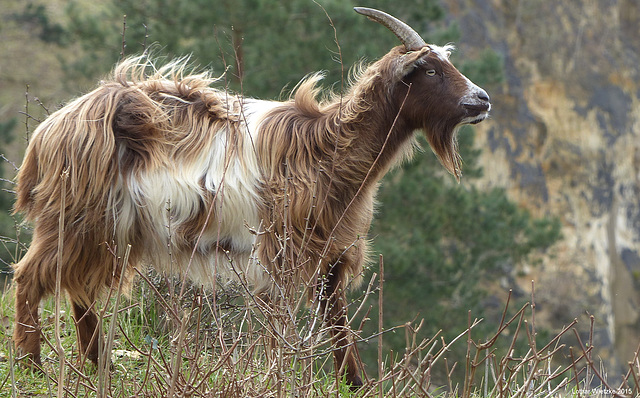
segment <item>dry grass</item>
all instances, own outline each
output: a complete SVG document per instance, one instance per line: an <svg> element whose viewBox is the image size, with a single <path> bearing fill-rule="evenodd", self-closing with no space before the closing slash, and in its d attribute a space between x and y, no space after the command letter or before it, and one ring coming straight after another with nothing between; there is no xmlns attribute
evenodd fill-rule
<svg viewBox="0 0 640 398"><path fill-rule="evenodd" d="M591 396L598 392L614 392L605 396L637 395L640 365L637 351L629 364L629 371L618 384L610 385L592 355L591 341L583 342L572 323L541 347L537 346L535 336L535 304L533 300L515 311L511 310L509 297L495 335L483 342L470 339L472 329L480 321L469 318L469 328L452 341L445 341L438 335L421 341L416 338L420 325L399 325L406 335L406 351L394 361L395 353L383 353L380 347L377 366L368 365L379 373L369 375L360 391L350 392L348 386L333 377L330 337L316 306L307 307L303 292L268 308L243 285L220 286L216 294L203 294L202 290L190 286L180 297L175 280L155 275L153 280L145 273L140 273L140 280L131 300L123 297L115 286L111 298L96 304L105 335L103 345L106 349L98 368L85 363L77 353L73 321L67 309L55 310L55 297L43 306L44 361L39 373L18 366L11 340L12 288L5 291L0 302L4 325L0 339L3 357L0 374L0 391L11 391L8 396L129 397L312 397L337 396L372 397L431 397L435 396L486 397L504 397ZM351 327L357 340L381 343L388 329L373 336L361 336L360 331L376 295L384 288L374 273L363 296L351 302ZM431 376L437 368L452 376L455 366L465 366L465 380L435 381ZM446 358L453 344L468 344L466 358ZM512 342L507 353L496 351L497 341L506 340ZM518 352L516 341L523 337L529 342L526 352ZM556 358L571 357L570 364L556 365ZM104 358L113 360L110 368ZM571 341L572 348L562 341Z"/></svg>

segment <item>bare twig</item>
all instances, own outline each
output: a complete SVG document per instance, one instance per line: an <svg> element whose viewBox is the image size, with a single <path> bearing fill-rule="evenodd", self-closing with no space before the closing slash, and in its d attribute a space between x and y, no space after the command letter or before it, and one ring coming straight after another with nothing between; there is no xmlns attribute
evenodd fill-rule
<svg viewBox="0 0 640 398"><path fill-rule="evenodd" d="M123 24L121 36L122 40L121 47L120 58L122 61L125 57L126 41L126 20L127 16L123 14Z"/></svg>
<svg viewBox="0 0 640 398"><path fill-rule="evenodd" d="M60 210L58 228L58 245L55 288L55 323L54 327L57 353L59 361L57 397L62 398L64 394L65 366L65 354L62 343L60 328L61 298L62 294L61 289L62 270L64 258L63 259L64 239L65 228L66 192L67 180L69 176L69 170L65 169L60 177L61 188L60 203Z"/></svg>
<svg viewBox="0 0 640 398"><path fill-rule="evenodd" d="M602 375L595 365L591 357L590 352L592 350L592 346L587 348L583 343L577 330L575 328L571 330L573 330L581 349L587 362L587 367L591 369L600 382L605 386L608 391L610 391L613 396L618 397L625 397L625 395L618 392L619 391L611 387Z"/></svg>
<svg viewBox="0 0 640 398"><path fill-rule="evenodd" d="M25 93L25 110L24 112L25 118L24 122L25 126L25 132L27 144L29 142L30 138L30 131L29 122L30 118L32 118L29 113L29 86L27 83Z"/></svg>
<svg viewBox="0 0 640 398"><path fill-rule="evenodd" d="M141 43L143 53L146 53L147 51L147 41L149 37L148 26L145 24L143 24L145 31L143 42L144 43Z"/></svg>
<svg viewBox="0 0 640 398"><path fill-rule="evenodd" d="M379 258L379 274L380 272L379 280L378 321L378 331L379 335L378 340L378 378L380 381L383 377L384 371L384 362L382 354L383 342L383 336L382 332L383 328L383 296L384 274L384 263L382 253ZM379 388L379 397L383 398L383 390L381 385Z"/></svg>

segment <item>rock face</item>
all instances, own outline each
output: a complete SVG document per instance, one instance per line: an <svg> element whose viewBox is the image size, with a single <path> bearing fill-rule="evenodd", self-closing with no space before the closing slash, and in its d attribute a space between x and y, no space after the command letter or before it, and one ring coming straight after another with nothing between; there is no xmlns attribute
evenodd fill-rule
<svg viewBox="0 0 640 398"><path fill-rule="evenodd" d="M504 57L505 81L490 93L494 106L491 119L477 128L477 144L483 148L482 163L486 175L481 184L506 187L512 198L538 215L551 215L561 218L564 238L526 279L535 279L539 313L548 327L558 328L577 317L581 322L581 332L589 334L588 312L595 317L594 345L608 366L609 374L616 375L625 369L640 341L640 2L633 0L594 1L580 0L561 2L542 0L448 0L445 4L462 31L461 53L466 56L490 47Z"/></svg>

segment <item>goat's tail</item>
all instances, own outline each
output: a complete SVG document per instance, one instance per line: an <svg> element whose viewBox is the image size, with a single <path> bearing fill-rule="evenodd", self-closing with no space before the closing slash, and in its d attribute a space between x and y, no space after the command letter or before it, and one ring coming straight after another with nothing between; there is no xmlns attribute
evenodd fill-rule
<svg viewBox="0 0 640 398"><path fill-rule="evenodd" d="M14 205L14 213L22 212L29 218L34 218L32 208L33 207L32 194L38 182L39 169L37 151L35 150L27 150L21 166L18 173L17 178L16 201Z"/></svg>

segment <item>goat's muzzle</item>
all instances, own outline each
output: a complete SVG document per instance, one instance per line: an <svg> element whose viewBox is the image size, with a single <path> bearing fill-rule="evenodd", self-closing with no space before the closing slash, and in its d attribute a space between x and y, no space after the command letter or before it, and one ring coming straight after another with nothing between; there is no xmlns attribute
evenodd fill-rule
<svg viewBox="0 0 640 398"><path fill-rule="evenodd" d="M486 91L478 87L473 97L461 104L467 114L461 123L476 124L487 118L491 109L491 105L489 96Z"/></svg>

